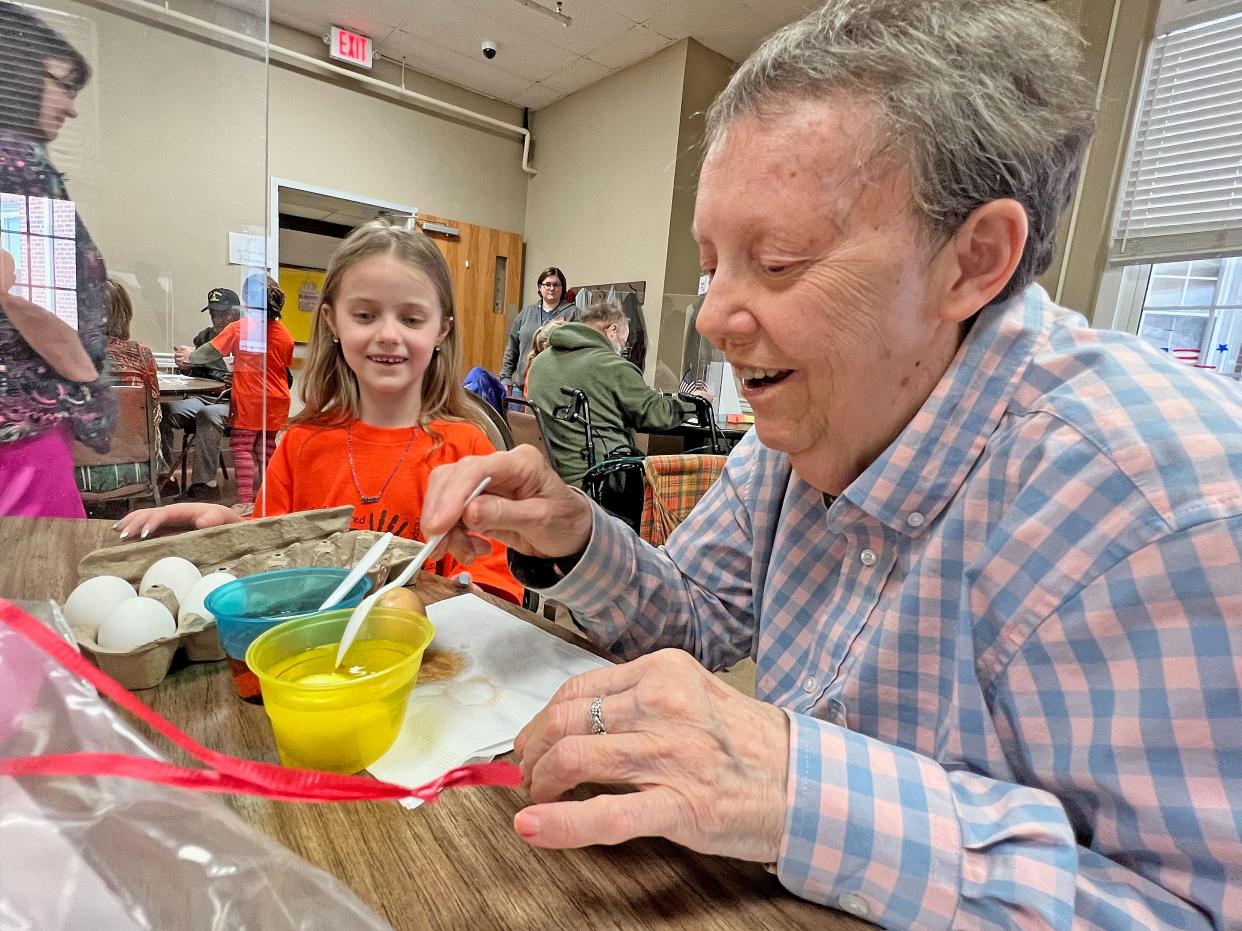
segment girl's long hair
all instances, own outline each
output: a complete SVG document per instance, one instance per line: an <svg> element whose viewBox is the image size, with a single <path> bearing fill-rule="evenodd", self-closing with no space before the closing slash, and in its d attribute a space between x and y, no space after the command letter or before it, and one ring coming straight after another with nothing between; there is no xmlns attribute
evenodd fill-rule
<svg viewBox="0 0 1242 931"><path fill-rule="evenodd" d="M431 358L423 377L420 425L438 444L442 439L429 427L433 420L469 422L483 429L482 414L470 403L460 377L462 349L456 322L452 285L447 262L437 246L420 231L395 227L376 219L356 228L337 249L330 260L319 308L312 327L307 362L300 392L305 406L290 422L321 426L341 426L360 417L358 382L327 322L339 294L344 274L359 261L376 256L390 255L426 275L436 291L448 332Z"/></svg>
<svg viewBox="0 0 1242 931"><path fill-rule="evenodd" d="M560 318L555 318L537 329L532 340L532 347L528 352L524 362L522 383L525 388L531 365L535 357L548 348L550 335L556 329L570 321Z"/></svg>

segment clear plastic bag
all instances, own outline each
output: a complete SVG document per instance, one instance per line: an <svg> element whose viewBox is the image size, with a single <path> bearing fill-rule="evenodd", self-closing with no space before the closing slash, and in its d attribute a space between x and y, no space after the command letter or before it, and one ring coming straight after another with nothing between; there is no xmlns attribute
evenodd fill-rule
<svg viewBox="0 0 1242 931"><path fill-rule="evenodd" d="M31 776L14 778L0 775L0 930L41 931L159 929L297 931L328 928L390 929L342 884L244 824L216 798L183 789L113 777ZM161 759L97 694L93 687L66 670L16 631L0 623L0 758L91 752ZM70 631L55 605L20 605L73 643Z"/></svg>

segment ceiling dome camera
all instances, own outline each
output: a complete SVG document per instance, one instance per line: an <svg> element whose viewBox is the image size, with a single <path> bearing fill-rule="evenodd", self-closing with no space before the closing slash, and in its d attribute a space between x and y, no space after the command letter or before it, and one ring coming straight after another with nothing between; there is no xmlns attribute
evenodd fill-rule
<svg viewBox="0 0 1242 931"><path fill-rule="evenodd" d="M485 58L492 61L498 54L498 46L493 40L484 40L482 43L482 52Z"/></svg>

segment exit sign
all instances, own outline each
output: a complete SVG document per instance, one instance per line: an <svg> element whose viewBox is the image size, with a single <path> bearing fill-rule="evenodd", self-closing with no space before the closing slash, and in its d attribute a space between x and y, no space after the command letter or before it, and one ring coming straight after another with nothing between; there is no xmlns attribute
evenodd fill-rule
<svg viewBox="0 0 1242 931"><path fill-rule="evenodd" d="M329 53L331 58L351 63L368 69L372 67L373 45L371 38L338 27L332 26L329 38Z"/></svg>

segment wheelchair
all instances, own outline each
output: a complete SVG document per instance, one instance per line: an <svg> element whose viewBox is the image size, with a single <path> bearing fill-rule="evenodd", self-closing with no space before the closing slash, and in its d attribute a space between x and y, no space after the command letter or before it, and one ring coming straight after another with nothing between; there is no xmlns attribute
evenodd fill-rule
<svg viewBox="0 0 1242 931"><path fill-rule="evenodd" d="M644 453L627 443L606 451L602 459L598 458L596 448L599 436L592 423L589 400L581 390L562 386L561 391L568 403L555 407L551 416L580 426L583 431L584 442L581 454L588 468L582 482L583 491L607 511L631 526L636 533L640 532L644 498ZM693 395L680 394L679 398L694 405L696 425L708 430L709 446L689 452L709 452L716 455L726 455L727 444L716 423L711 400Z"/></svg>

